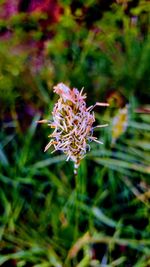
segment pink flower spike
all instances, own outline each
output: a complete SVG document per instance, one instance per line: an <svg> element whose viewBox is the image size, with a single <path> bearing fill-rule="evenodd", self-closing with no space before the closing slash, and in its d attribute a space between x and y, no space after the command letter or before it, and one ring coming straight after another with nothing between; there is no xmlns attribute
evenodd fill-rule
<svg viewBox="0 0 150 267"><path fill-rule="evenodd" d="M96 102L96 104L91 106L87 109L85 99L87 94L83 94L83 87L80 92L75 88L71 89L63 83L58 83L54 88L54 92L58 94L59 98L53 109L52 114L53 119L52 122L45 120L40 120L39 123L48 123L49 126L54 129L53 133L48 136L51 138L44 151L48 150L53 144L54 148L52 153L59 150L65 153L67 157L66 161L71 160L74 162L74 174L77 175L77 170L79 166L81 161L85 156L86 152L90 150L90 145L87 143L90 141L94 141L99 144L103 144L101 141L97 140L97 137L93 137L93 129L98 128L106 127L107 124L102 125L98 125L94 127L93 124L95 121L95 117L94 112L90 113L95 106L109 106L109 104L105 103Z"/></svg>

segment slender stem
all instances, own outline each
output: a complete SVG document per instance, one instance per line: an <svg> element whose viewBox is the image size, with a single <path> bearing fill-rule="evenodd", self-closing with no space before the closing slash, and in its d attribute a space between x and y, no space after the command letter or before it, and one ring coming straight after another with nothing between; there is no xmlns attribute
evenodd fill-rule
<svg viewBox="0 0 150 267"><path fill-rule="evenodd" d="M79 202L78 198L79 188L79 183L78 179L79 177L76 169L76 172L74 176L75 180L75 227L74 236L74 240L76 240L78 236L79 220L79 204L78 206Z"/></svg>

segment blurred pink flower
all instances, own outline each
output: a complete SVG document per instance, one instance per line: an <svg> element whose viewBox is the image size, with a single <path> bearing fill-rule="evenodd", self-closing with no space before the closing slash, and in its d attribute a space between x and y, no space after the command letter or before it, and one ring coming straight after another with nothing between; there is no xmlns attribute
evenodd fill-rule
<svg viewBox="0 0 150 267"><path fill-rule="evenodd" d="M7 17L7 19L12 16L18 13L18 10L19 0L14 0L8 1L10 0L5 0L1 6L0 18L2 19L6 19Z"/></svg>

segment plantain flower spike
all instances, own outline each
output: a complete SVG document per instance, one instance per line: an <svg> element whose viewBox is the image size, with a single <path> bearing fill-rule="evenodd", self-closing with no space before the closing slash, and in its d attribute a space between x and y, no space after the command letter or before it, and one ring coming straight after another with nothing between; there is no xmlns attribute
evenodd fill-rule
<svg viewBox="0 0 150 267"><path fill-rule="evenodd" d="M59 98L53 109L52 114L53 119L52 122L45 120L38 121L41 123L48 123L48 127L49 126L54 129L53 133L49 137L51 138L50 141L45 148L46 152L51 146L55 147L52 153L56 151L62 151L67 157L66 161L71 160L74 162L74 174L77 175L77 170L79 166L81 161L84 157L87 151L90 150L90 145L87 143L90 141L94 141L102 145L102 142L96 139L98 138L93 136L93 132L94 128L104 127L108 125L106 124L102 125L98 125L93 128L93 124L95 121L95 117L94 112L91 112L95 106L110 106L106 103L101 103L97 102L96 104L91 106L87 108L85 100L86 98L86 94L83 94L83 87L80 92L75 88L71 89L63 83L58 83L54 88L54 92L59 95Z"/></svg>

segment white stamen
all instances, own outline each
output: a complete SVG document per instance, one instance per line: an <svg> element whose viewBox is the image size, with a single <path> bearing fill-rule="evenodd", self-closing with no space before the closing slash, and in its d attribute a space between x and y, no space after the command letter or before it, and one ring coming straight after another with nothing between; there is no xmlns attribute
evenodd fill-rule
<svg viewBox="0 0 150 267"><path fill-rule="evenodd" d="M94 127L93 128L93 129L98 128L107 127L108 125L109 124L104 124L102 125L98 125Z"/></svg>

